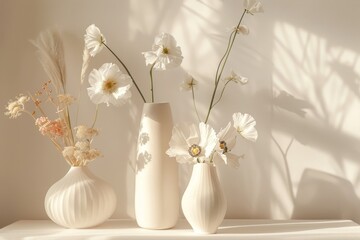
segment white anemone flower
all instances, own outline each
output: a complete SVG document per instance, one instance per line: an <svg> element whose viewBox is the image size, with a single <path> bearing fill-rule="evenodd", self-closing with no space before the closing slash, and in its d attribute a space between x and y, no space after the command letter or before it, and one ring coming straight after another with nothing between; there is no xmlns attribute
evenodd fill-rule
<svg viewBox="0 0 360 240"><path fill-rule="evenodd" d="M191 76L190 74L186 74L184 81L181 83L180 88L181 91L189 91L193 88L198 84L198 81Z"/></svg>
<svg viewBox="0 0 360 240"><path fill-rule="evenodd" d="M231 122L229 122L227 126L223 129L221 129L217 136L219 140L216 147L216 151L214 156L214 160L216 161L221 160L226 164L236 168L240 167L239 166L239 160L241 156L236 155L231 152L234 147L235 147L236 143L236 132L234 127L233 129Z"/></svg>
<svg viewBox="0 0 360 240"><path fill-rule="evenodd" d="M182 126L176 125L173 129L172 135L171 139L169 143L170 148L165 152L171 157L176 157L177 162L182 163L211 163L212 161L211 157L212 157L215 147L218 141L216 134L213 128L207 124L201 122L198 129L194 124L187 126Z"/></svg>
<svg viewBox="0 0 360 240"><path fill-rule="evenodd" d="M261 3L256 0L244 0L244 7L246 10L246 12L252 15L256 13L260 13L264 12L263 9L263 7Z"/></svg>
<svg viewBox="0 0 360 240"><path fill-rule="evenodd" d="M256 122L254 118L250 115L245 113L245 115L239 112L233 114L234 127L239 134L246 139L251 141L254 142L257 140L258 134L256 129L255 128Z"/></svg>
<svg viewBox="0 0 360 240"><path fill-rule="evenodd" d="M162 33L155 37L154 43L152 47L152 51L144 52L143 53L146 61L146 65L152 65L154 64L153 68L159 70L164 70L176 67L180 65L183 58L181 48L177 44L175 38L171 35L167 33Z"/></svg>
<svg viewBox="0 0 360 240"><path fill-rule="evenodd" d="M230 75L230 76L227 77L223 80L228 81L232 81L236 83L240 83L244 85L245 84L248 82L248 78L241 76L237 75L233 70Z"/></svg>
<svg viewBox="0 0 360 240"><path fill-rule="evenodd" d="M98 70L94 69L90 72L89 77L89 82L91 86L86 90L88 90L88 94L93 103L97 104L106 103L109 107L109 103L118 106L126 102L131 96L130 88L132 83L131 79L128 75L121 72L119 68L116 64L108 63L104 63Z"/></svg>
<svg viewBox="0 0 360 240"><path fill-rule="evenodd" d="M84 35L85 45L85 46L89 52L89 54L93 57L101 51L104 45L105 42L106 44L106 40L105 38L100 31L98 27L95 26L97 25L91 24L93 25L88 26L86 30L86 34Z"/></svg>

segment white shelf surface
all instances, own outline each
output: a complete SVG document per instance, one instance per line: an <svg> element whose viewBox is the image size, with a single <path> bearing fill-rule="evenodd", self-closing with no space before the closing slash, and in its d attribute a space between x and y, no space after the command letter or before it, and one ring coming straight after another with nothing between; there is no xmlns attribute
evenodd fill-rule
<svg viewBox="0 0 360 240"><path fill-rule="evenodd" d="M226 239L249 240L257 239L266 240L283 240L281 239L302 240L308 239L315 240L331 240L360 239L360 226L352 221L348 220L255 220L225 219L216 234L208 235L200 235L193 232L186 220L181 219L175 228L167 230L151 230L139 228L134 220L110 220L94 228L88 229L65 229L48 220L21 220L0 229L0 240L52 240L56 239L60 240L76 240L80 239L93 240L109 240L124 239L128 240L139 239L154 239L158 240L167 239L217 239L222 240Z"/></svg>

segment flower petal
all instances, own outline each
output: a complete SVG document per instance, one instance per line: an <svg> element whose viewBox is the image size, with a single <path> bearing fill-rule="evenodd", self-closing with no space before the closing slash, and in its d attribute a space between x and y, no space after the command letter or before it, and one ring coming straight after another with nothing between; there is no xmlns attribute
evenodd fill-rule
<svg viewBox="0 0 360 240"><path fill-rule="evenodd" d="M258 136L257 130L255 128L256 122L254 118L251 115L247 114L243 114L239 112L238 113L234 113L233 116L234 126L237 132L246 139L251 141L255 142Z"/></svg>
<svg viewBox="0 0 360 240"><path fill-rule="evenodd" d="M106 43L106 41L104 37L101 33L98 27L97 27L93 24L92 24L86 29L86 33L84 36L85 46L88 50L90 55L93 57L101 51L104 45L103 43Z"/></svg>
<svg viewBox="0 0 360 240"><path fill-rule="evenodd" d="M88 89L88 94L91 100L96 104L106 103L108 107L110 103L116 106L121 105L127 101L131 96L130 88L132 84L131 78L126 74L122 73L117 65L110 63L104 63L98 70L96 69L92 70L89 76L89 82L91 86Z"/></svg>
<svg viewBox="0 0 360 240"><path fill-rule="evenodd" d="M152 51L144 52L143 54L145 58L146 65L154 65L152 69L159 70L165 70L176 67L180 65L183 59L181 49L180 47L176 46L177 44L175 38L171 35L167 33L162 33L155 37L154 43L152 47Z"/></svg>
<svg viewBox="0 0 360 240"><path fill-rule="evenodd" d="M221 129L217 135L219 141L225 141L228 149L228 151L230 151L235 147L236 141L236 131L234 127L233 129L231 122L229 122L225 128ZM218 146L220 145L218 144L217 144Z"/></svg>
<svg viewBox="0 0 360 240"><path fill-rule="evenodd" d="M218 142L219 139L217 138L215 130L209 125L204 123L205 122L201 122L200 124L199 122L200 140L199 146L200 146L205 150L204 154L206 158L210 157L210 156L213 152L215 147Z"/></svg>
<svg viewBox="0 0 360 240"><path fill-rule="evenodd" d="M192 158L189 153L188 150L190 146L190 143L188 142L188 138L184 132L185 126L185 125L175 125L172 131L172 136L169 143L170 148L165 153L171 157L176 157L176 160L180 163L188 162L192 162ZM191 129L193 129L191 126L189 129L191 134L194 134ZM192 139L196 136L192 136L191 139Z"/></svg>

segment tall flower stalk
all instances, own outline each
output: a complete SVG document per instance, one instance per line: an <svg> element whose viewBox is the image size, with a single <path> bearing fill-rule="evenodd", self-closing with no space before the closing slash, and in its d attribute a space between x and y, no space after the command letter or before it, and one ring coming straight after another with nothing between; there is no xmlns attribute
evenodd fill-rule
<svg viewBox="0 0 360 240"><path fill-rule="evenodd" d="M219 84L224 68L226 65L228 58L230 54L237 35L237 31L239 28L243 19L247 11L246 8L243 12L237 25L231 33L229 39L226 51L225 52L218 65L216 72L215 79L214 78L215 84L214 89L212 95L207 114L205 119L205 123L207 123L210 115L211 111L215 105L214 102L217 91ZM223 93L227 84L226 84L223 89L222 93ZM219 99L216 103L220 101L222 94L221 94L220 98Z"/></svg>
<svg viewBox="0 0 360 240"><path fill-rule="evenodd" d="M119 62L128 74L141 97L145 104L146 100L142 92L139 87L134 78L125 64L110 47L106 42L105 38L98 27L93 24L87 27L86 32L84 36L85 43L85 47L89 52L92 57L94 57L101 51L104 46Z"/></svg>
<svg viewBox="0 0 360 240"><path fill-rule="evenodd" d="M219 85L223 74L224 69L226 65L234 44L236 38L239 33L245 34L245 35L249 34L249 30L246 26L242 24L245 14L253 15L256 13L263 12L262 4L256 0L244 0L244 10L242 13L237 25L235 26L230 34L225 52L221 58L218 64L214 80L214 87L212 93L210 103L206 115L204 122L207 123L209 119L212 110L220 101L228 84L234 80L234 82L240 82L244 85L247 81L247 79L242 77L237 76L235 73L232 73L232 79L226 79L226 83L222 86L221 92L217 99L216 98L219 89ZM193 101L195 102L194 90L192 88L192 93ZM197 111L195 103L194 105L196 111ZM198 117L199 121L201 119ZM236 78L236 80L233 79Z"/></svg>
<svg viewBox="0 0 360 240"><path fill-rule="evenodd" d="M144 103L146 103L146 100L144 96L136 82L134 78L131 74L129 70L123 62L112 50L105 42L102 42L105 47L112 53L114 57L118 60L125 70L130 77L133 83L141 97Z"/></svg>
<svg viewBox="0 0 360 240"><path fill-rule="evenodd" d="M155 41L152 47L152 50L147 52L143 52L146 61L146 65L150 65L150 86L151 100L152 104L155 100L154 91L153 70L165 70L179 66L181 63L183 58L181 54L181 49L177 46L176 41L173 36L167 33L162 33L155 37ZM99 53L104 46L119 62L128 74L140 95L144 103L147 102L145 97L129 70L125 64L109 46L106 42L105 38L97 27L93 24L86 29L85 40L85 45L88 50L93 57L98 53Z"/></svg>
<svg viewBox="0 0 360 240"><path fill-rule="evenodd" d="M256 0L244 0L244 10L236 26L230 34L226 50L218 64L214 80L214 88L204 123L199 116L196 105L194 88L197 83L189 74L181 85L181 90L191 90L192 94L192 98L196 114L200 123L198 128L194 125L177 125L173 128L172 137L169 143L170 148L165 152L171 157L175 157L179 163L205 163L215 165L220 161L235 167L239 167L239 160L243 158L243 155L237 155L232 152L235 146L237 135L249 141L254 142L258 139L258 133L255 127L256 121L251 115L238 112L234 113L232 121L228 123L226 127L221 129L217 134L211 126L207 124L211 112L215 105L219 103L223 96L225 90L230 82L245 84L249 81L247 78L239 76L232 71L230 76L222 79L226 81L222 85L222 89L219 87L223 72L234 44L236 37L238 33L249 34L249 29L245 26L241 24L244 17L247 13L252 15L258 12L262 12L262 4ZM220 94L217 91L221 89Z"/></svg>
<svg viewBox="0 0 360 240"><path fill-rule="evenodd" d="M175 38L171 35L167 33L161 33L155 37L155 40L151 51L145 52L143 54L146 61L146 65L150 65L150 80L151 102L155 102L154 91L153 70L159 70L161 71L169 69L174 68L180 65L183 59L181 49L177 44Z"/></svg>

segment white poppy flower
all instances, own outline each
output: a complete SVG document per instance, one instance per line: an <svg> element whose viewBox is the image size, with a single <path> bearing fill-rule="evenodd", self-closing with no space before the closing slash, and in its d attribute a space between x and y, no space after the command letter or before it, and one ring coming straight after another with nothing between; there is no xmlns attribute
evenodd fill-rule
<svg viewBox="0 0 360 240"><path fill-rule="evenodd" d="M85 46L88 50L91 56L93 57L101 51L104 45L103 43L106 43L106 39L105 38L100 31L99 28L92 24L86 29L86 34L84 35L85 45Z"/></svg>
<svg viewBox="0 0 360 240"><path fill-rule="evenodd" d="M209 162L218 141L215 131L207 124L200 122L198 130L194 124L187 126L183 125L183 126L176 125L173 129L172 137L169 143L170 148L165 152L171 157L176 157L176 160L180 163L188 163L205 162Z"/></svg>
<svg viewBox="0 0 360 240"><path fill-rule="evenodd" d="M244 0L244 7L246 10L246 12L251 14L252 15L256 13L260 13L263 12L263 7L261 3L256 0Z"/></svg>
<svg viewBox="0 0 360 240"><path fill-rule="evenodd" d="M243 137L248 140L255 142L258 136L257 130L255 128L256 122L254 118L250 115L245 113L245 114L238 112L239 113L234 113L233 116L234 126L237 132Z"/></svg>
<svg viewBox="0 0 360 240"><path fill-rule="evenodd" d="M131 78L127 74L123 74L120 70L117 65L110 63L104 63L98 70L94 69L90 72L89 77L89 82L91 86L87 90L90 98L95 104L106 103L108 107L110 103L116 106L120 105L126 102L131 96L130 88L132 83Z"/></svg>
<svg viewBox="0 0 360 240"><path fill-rule="evenodd" d="M154 44L151 51L145 52L143 53L146 61L146 65L154 65L154 69L160 70L164 70L176 67L180 65L183 59L181 49L177 44L175 38L171 35L167 33L162 33L156 36Z"/></svg>
<svg viewBox="0 0 360 240"><path fill-rule="evenodd" d="M183 82L181 83L180 88L181 91L189 91L193 88L198 84L198 81L191 76L190 74L186 74L186 76Z"/></svg>
<svg viewBox="0 0 360 240"><path fill-rule="evenodd" d="M227 76L224 80L227 81L234 81L236 83L240 83L244 85L245 84L248 82L248 78L241 76L237 75L233 70L228 78Z"/></svg>
<svg viewBox="0 0 360 240"><path fill-rule="evenodd" d="M223 129L221 129L217 136L219 140L216 147L216 151L214 157L214 161L222 160L223 161L227 164L232 166L236 168L239 167L239 159L242 157L231 153L232 149L235 147L236 141L236 132L234 127L233 129L231 122L229 122L227 126Z"/></svg>

